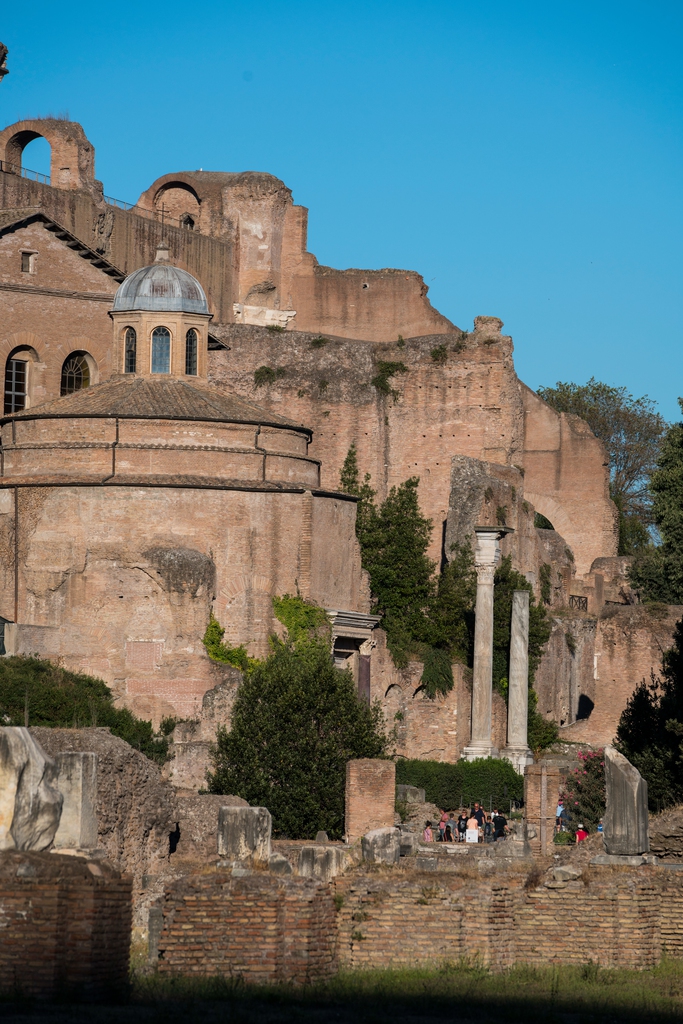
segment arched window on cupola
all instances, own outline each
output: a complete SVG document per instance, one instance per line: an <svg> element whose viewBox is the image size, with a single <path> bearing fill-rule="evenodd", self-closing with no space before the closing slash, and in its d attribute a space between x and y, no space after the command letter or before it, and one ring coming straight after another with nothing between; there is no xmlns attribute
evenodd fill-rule
<svg viewBox="0 0 683 1024"><path fill-rule="evenodd" d="M170 350L171 336L169 330L164 327L158 327L153 331L152 338L152 348L151 373L167 374L170 373Z"/></svg>
<svg viewBox="0 0 683 1024"><path fill-rule="evenodd" d="M185 371L186 375L197 375L197 355L198 341L197 330L190 328L186 334L186 346Z"/></svg>
<svg viewBox="0 0 683 1024"><path fill-rule="evenodd" d="M136 373L136 346L137 340L135 328L128 327L125 332L125 346L124 373Z"/></svg>

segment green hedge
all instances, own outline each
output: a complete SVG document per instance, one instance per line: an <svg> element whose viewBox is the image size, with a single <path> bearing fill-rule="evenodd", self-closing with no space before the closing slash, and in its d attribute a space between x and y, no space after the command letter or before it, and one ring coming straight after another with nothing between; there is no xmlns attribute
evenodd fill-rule
<svg viewBox="0 0 683 1024"><path fill-rule="evenodd" d="M108 727L113 735L118 736L151 759L162 765L166 761L168 753L168 735L176 721L168 718L162 722L160 733L154 733L151 723L137 718L127 709L114 707L112 694L104 681L83 674L67 671L46 660L30 657L10 656L0 658L0 725L23 726L27 720L29 726L76 728L96 726Z"/></svg>
<svg viewBox="0 0 683 1024"><path fill-rule="evenodd" d="M499 804L506 810L511 799L521 800L523 796L523 777L516 772L509 761L489 758L469 762L463 761L453 764L427 760L399 759L396 764L396 783L424 788L427 801L449 811L480 801L486 809Z"/></svg>

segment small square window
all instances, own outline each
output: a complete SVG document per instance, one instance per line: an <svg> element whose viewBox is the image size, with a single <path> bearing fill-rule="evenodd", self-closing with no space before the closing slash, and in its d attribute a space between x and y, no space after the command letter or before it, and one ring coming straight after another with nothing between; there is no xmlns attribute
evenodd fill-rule
<svg viewBox="0 0 683 1024"><path fill-rule="evenodd" d="M27 252L21 252L21 271L25 273L35 273L35 253Z"/></svg>

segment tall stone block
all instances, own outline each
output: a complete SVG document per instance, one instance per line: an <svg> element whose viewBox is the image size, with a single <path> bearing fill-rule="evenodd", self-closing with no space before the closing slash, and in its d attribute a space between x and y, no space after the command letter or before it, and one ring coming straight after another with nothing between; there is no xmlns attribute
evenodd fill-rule
<svg viewBox="0 0 683 1024"><path fill-rule="evenodd" d="M58 753L55 758L58 772L57 786L63 797L63 802L61 818L54 840L55 849L75 849L92 850L98 846L97 799L97 754L90 752L67 751Z"/></svg>
<svg viewBox="0 0 683 1024"><path fill-rule="evenodd" d="M553 853L555 814L561 787L564 781L564 775L558 766L541 762L525 766L524 772L524 812L530 846L533 854L545 856Z"/></svg>
<svg viewBox="0 0 683 1024"><path fill-rule="evenodd" d="M59 823L62 804L62 797L57 787L57 767L33 738L27 729L22 727L0 727L0 850L44 851L52 845Z"/></svg>
<svg viewBox="0 0 683 1024"><path fill-rule="evenodd" d="M648 795L647 784L638 771L628 760L612 746L608 744L604 751L606 794L606 811L604 821L604 841L607 854L627 856L643 854L649 851L648 816Z"/></svg>
<svg viewBox="0 0 683 1024"><path fill-rule="evenodd" d="M518 772L523 773L526 765L532 763L533 759L528 743L528 680L529 596L528 591L514 591L513 598L511 624L510 659L508 695L507 745L502 752L503 756L509 759Z"/></svg>
<svg viewBox="0 0 683 1024"><path fill-rule="evenodd" d="M353 842L371 830L382 828L393 827L395 810L395 766L392 761L373 759L358 759L347 762L346 773L345 818L345 834L347 842Z"/></svg>
<svg viewBox="0 0 683 1024"><path fill-rule="evenodd" d="M217 843L218 855L226 859L243 861L244 860L268 861L271 854L272 819L269 811L262 807L246 807L222 806L219 811Z"/></svg>

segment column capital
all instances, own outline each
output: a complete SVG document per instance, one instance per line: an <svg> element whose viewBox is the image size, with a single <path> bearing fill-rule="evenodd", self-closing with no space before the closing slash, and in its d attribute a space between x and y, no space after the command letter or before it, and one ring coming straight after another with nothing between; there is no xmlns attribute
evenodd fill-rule
<svg viewBox="0 0 683 1024"><path fill-rule="evenodd" d="M513 532L512 528L487 526L485 527L475 527L474 531L476 540L475 549L475 565L478 576L480 567L495 567L500 563L501 557L500 540L505 534Z"/></svg>

